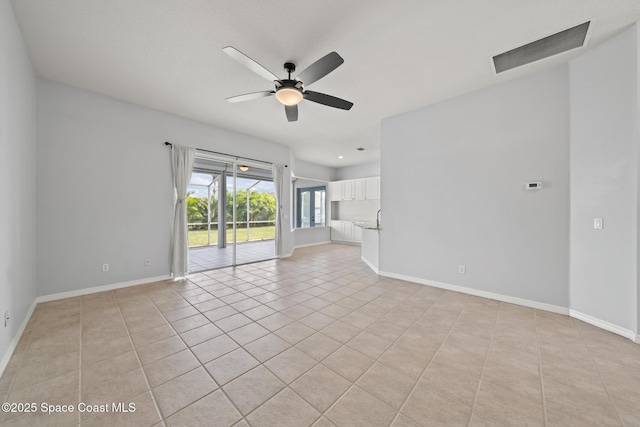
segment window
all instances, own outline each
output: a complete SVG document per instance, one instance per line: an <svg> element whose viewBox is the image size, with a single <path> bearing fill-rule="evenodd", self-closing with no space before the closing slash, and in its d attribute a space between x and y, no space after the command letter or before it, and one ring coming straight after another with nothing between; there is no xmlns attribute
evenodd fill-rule
<svg viewBox="0 0 640 427"><path fill-rule="evenodd" d="M300 228L323 227L327 225L326 210L327 212L327 188L326 183L321 183L324 185L318 185L322 182L304 179L297 179L294 184L296 200L296 227Z"/></svg>

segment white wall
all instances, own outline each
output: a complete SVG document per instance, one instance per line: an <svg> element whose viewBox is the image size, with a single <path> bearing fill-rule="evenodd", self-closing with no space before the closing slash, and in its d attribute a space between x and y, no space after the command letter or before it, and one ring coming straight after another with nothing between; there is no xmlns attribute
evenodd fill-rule
<svg viewBox="0 0 640 427"><path fill-rule="evenodd" d="M370 163L362 164L338 168L336 169L335 178L334 180L344 180L362 178L380 176L380 162L372 162Z"/></svg>
<svg viewBox="0 0 640 427"><path fill-rule="evenodd" d="M295 176L299 177L308 178L325 181L333 181L336 173L336 169L329 167L310 163L299 160L295 160L295 164L293 169Z"/></svg>
<svg viewBox="0 0 640 427"><path fill-rule="evenodd" d="M36 296L36 207L36 78L9 1L1 1L0 6L0 151L0 245L0 360L5 356L25 317ZM11 318L6 329L3 322L6 309ZM0 375L5 367L0 361Z"/></svg>
<svg viewBox="0 0 640 427"><path fill-rule="evenodd" d="M637 64L638 52L636 26L626 31L570 62L571 146L571 208L570 287L571 309L636 332L638 328L637 306L638 274L638 120ZM593 230L593 218L604 218L604 230Z"/></svg>
<svg viewBox="0 0 640 427"><path fill-rule="evenodd" d="M115 100L101 95L44 80L38 80L38 206L38 293L43 295L160 276L169 274L169 264L173 209L173 196L169 147L164 146L164 141L285 164L290 162L289 148L161 112ZM285 207L289 221L291 186L285 186ZM287 231L286 251L291 252L293 245L293 236ZM101 267L103 263L110 263L110 272L102 273ZM152 267L144 267L144 258L152 258Z"/></svg>
<svg viewBox="0 0 640 427"><path fill-rule="evenodd" d="M381 184L383 228L380 232L380 270L423 280L431 280L568 308L569 180L569 134L568 67L564 65L390 118L382 121ZM527 181L543 181L543 190L527 192L523 187ZM466 265L466 274L458 274L458 265Z"/></svg>

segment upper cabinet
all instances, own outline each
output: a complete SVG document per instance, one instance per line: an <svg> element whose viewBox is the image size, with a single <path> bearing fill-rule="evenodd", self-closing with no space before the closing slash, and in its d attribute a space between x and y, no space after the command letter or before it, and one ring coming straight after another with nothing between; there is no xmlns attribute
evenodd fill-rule
<svg viewBox="0 0 640 427"><path fill-rule="evenodd" d="M340 181L335 181L330 183L330 201L336 201L361 200L380 199L380 177L372 177L370 178Z"/></svg>
<svg viewBox="0 0 640 427"><path fill-rule="evenodd" d="M373 177L364 179L364 187L365 199L380 199L380 177Z"/></svg>
<svg viewBox="0 0 640 427"><path fill-rule="evenodd" d="M342 182L338 181L334 182L330 182L330 200L333 201L339 201L343 200Z"/></svg>

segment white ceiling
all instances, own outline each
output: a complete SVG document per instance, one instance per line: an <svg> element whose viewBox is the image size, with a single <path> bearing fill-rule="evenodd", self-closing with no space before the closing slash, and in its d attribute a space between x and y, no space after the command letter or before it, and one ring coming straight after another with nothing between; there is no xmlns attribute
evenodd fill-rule
<svg viewBox="0 0 640 427"><path fill-rule="evenodd" d="M38 76L289 146L300 160L337 167L379 160L381 119L563 62L581 53L580 49L495 76L490 65L491 56L592 19L588 49L640 19L640 0L299 0L295 1L275 0L11 0ZM299 71L331 51L338 51L346 63L308 89L340 97L356 104L349 112L304 101L299 106L299 122L287 123L283 107L274 97L233 104L226 102L225 97L273 88L271 84L221 52L223 47L232 45L284 79L283 62L294 61Z"/></svg>

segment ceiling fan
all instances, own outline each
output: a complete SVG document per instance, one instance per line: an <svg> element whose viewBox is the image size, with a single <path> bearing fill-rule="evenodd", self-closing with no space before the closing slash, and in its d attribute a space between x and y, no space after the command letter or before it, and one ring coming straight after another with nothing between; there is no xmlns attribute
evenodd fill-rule
<svg viewBox="0 0 640 427"><path fill-rule="evenodd" d="M333 71L344 62L343 58L335 52L331 52L312 64L294 78L291 78L291 73L295 72L295 64L287 62L283 65L288 74L288 78L280 79L266 68L233 47L229 46L222 49L225 53L257 74L275 83L275 90L256 92L225 98L230 102L241 102L275 95L276 99L285 106L286 117L289 122L298 121L298 105L303 99L336 108L348 110L354 105L350 102L327 94L305 90L305 87L319 80Z"/></svg>

